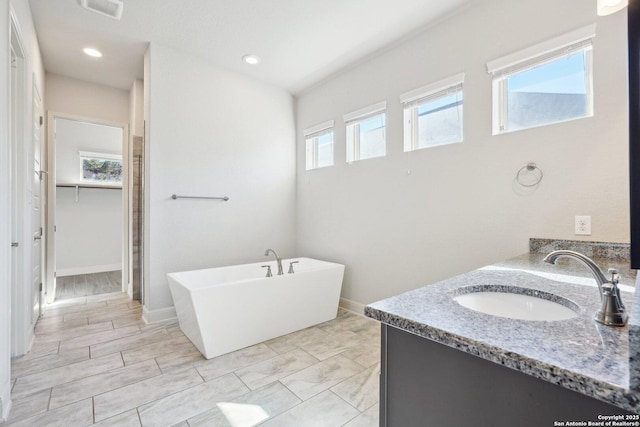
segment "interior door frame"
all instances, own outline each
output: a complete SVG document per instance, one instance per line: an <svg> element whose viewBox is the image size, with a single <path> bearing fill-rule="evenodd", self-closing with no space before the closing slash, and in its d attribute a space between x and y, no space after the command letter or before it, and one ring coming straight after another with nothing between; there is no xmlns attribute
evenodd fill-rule
<svg viewBox="0 0 640 427"><path fill-rule="evenodd" d="M131 208L129 204L129 190L131 185L129 175L129 124L90 117L48 110L47 115L47 150L48 156L47 213L46 242L47 246L45 300L48 305L55 301L56 278L55 272L56 266L55 237L56 211L56 155L55 122L56 118L116 127L123 129L122 153L123 169L122 198L122 243L122 292L127 292L129 286L130 268L129 255L131 243L129 233L129 219Z"/></svg>
<svg viewBox="0 0 640 427"><path fill-rule="evenodd" d="M40 261L38 283L39 285L37 291L34 289L37 295L32 295L32 306L37 305L37 320L43 315L44 297L44 284L46 280L46 232L47 186L48 178L46 144L44 133L45 126L44 119L44 100L35 75L35 73L32 78L32 110L31 137L33 143L36 124L37 124L38 139L40 144L39 153L40 151L39 168L37 172L39 183L39 212L40 218L39 222L40 230L32 230L40 236ZM36 96L40 108L36 111ZM31 160L35 160L35 154ZM35 151L35 144L32 145Z"/></svg>

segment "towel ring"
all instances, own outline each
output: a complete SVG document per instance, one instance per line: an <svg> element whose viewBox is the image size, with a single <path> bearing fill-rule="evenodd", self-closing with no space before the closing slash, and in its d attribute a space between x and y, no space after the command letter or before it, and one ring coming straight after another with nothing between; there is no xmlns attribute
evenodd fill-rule
<svg viewBox="0 0 640 427"><path fill-rule="evenodd" d="M520 185L524 187L534 187L538 185L543 178L543 171L538 167L536 163L530 162L518 170L516 174L516 182Z"/></svg>

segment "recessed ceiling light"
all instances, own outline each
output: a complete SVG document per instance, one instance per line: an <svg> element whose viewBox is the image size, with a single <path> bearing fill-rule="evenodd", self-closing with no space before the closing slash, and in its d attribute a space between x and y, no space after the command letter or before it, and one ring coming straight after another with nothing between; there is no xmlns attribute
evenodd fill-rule
<svg viewBox="0 0 640 427"><path fill-rule="evenodd" d="M261 60L258 56L250 54L242 56L242 60L246 63L252 65L256 65L260 63L262 61Z"/></svg>
<svg viewBox="0 0 640 427"><path fill-rule="evenodd" d="M598 15L603 16L611 14L616 12L622 9L628 5L628 0L597 0L597 11Z"/></svg>
<svg viewBox="0 0 640 427"><path fill-rule="evenodd" d="M92 57L96 57L97 58L102 57L102 53L96 49L92 48L84 48L83 51L86 54Z"/></svg>

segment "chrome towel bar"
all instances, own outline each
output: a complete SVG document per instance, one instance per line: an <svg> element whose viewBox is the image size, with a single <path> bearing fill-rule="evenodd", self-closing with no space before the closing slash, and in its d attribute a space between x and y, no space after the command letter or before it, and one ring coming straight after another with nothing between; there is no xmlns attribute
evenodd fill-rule
<svg viewBox="0 0 640 427"><path fill-rule="evenodd" d="M229 197L226 196L222 197L213 197L193 196L181 196L174 194L170 198L174 200L179 199L208 199L221 200L228 201Z"/></svg>

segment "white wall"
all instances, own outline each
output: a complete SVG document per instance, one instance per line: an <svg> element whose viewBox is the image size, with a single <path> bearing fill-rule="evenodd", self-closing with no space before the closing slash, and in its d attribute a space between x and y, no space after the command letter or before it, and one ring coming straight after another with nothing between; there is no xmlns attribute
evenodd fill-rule
<svg viewBox="0 0 640 427"><path fill-rule="evenodd" d="M61 118L56 118L56 178L58 183L79 183L81 172L79 158L79 151L107 154L122 155L122 144L123 132L122 128Z"/></svg>
<svg viewBox="0 0 640 427"><path fill-rule="evenodd" d="M58 188L56 194L57 212L56 222L57 226L56 245L57 254L56 265L57 277L117 270L122 270L122 191L110 189L80 189L78 202L75 201L75 188Z"/></svg>
<svg viewBox="0 0 640 427"><path fill-rule="evenodd" d="M147 276L151 272L150 259L150 248L148 236L150 235L150 201L148 196L149 186L148 180L149 176L148 166L150 163L150 156L149 149L145 149L144 154L144 177L142 178L144 183L143 196L143 226L142 247L143 251L142 256L142 267L141 300L143 307L149 307L149 299L151 283ZM151 60L150 56L151 46L148 46L144 56L143 100L144 122L144 136L145 146L150 140L150 128L151 112L150 99L151 101L150 89L151 75L150 77Z"/></svg>
<svg viewBox="0 0 640 427"><path fill-rule="evenodd" d="M628 164L626 29L626 12L599 18L594 3L581 0L531 0L524 1L482 0L408 41L387 50L300 95L297 101L298 241L300 254L344 263L346 267L343 298L365 304L528 251L529 237L580 239L573 235L574 215L592 215L593 234L585 240L628 242ZM594 44L595 117L496 136L491 136L491 77L485 70L488 61L597 21L597 34ZM402 110L398 94L464 71L464 143L403 153ZM345 131L342 114L387 99L387 157L345 164ZM306 172L302 129L335 118L335 166ZM514 189L515 172L532 160L544 170L544 179L537 190L525 195Z"/></svg>
<svg viewBox="0 0 640 427"><path fill-rule="evenodd" d="M150 283L144 306L150 312L173 306L165 273L201 268L245 263L263 260L266 247L275 248L283 257L295 255L295 154L293 98L285 91L224 70L196 58L154 43L150 47L149 67L150 77L145 76L145 85L150 84L150 107L145 116L150 134L147 140L148 160L146 174L148 205L146 221L150 229L145 236L145 261L149 264L144 279ZM170 200L173 193L180 195L211 196L230 196L229 202L206 200ZM154 320L153 312L147 319Z"/></svg>
<svg viewBox="0 0 640 427"><path fill-rule="evenodd" d="M25 116L27 120L25 132L29 136L27 140L31 142L30 131L32 124L32 90L34 82L41 92L44 88L44 75L38 43L29 6L27 0L0 1L0 62L0 126L0 323L0 421L6 417L10 408L10 358L12 350L11 335L12 324L11 307L12 298L10 260L10 207L9 128L9 65L10 61L9 47L10 7L14 10L26 52L26 74L28 78L25 87L25 101L26 107ZM30 275L31 245L22 245L23 256L26 260L27 270L23 279L30 284ZM25 320L31 317L30 303L24 307ZM25 146L25 159L33 155L31 145ZM24 296L24 301L32 301L31 286ZM29 331L20 331L26 334L32 334L32 325L28 325ZM32 165L31 160L25 167Z"/></svg>
<svg viewBox="0 0 640 427"><path fill-rule="evenodd" d="M58 187L56 193L56 271L58 277L70 275L83 274L118 270L122 270L122 220L122 190L108 189L80 189L77 202L74 188ZM56 178L58 183L78 183L80 179L79 151L122 155L123 129L115 127L59 118L56 118Z"/></svg>
<svg viewBox="0 0 640 427"><path fill-rule="evenodd" d="M0 101L0 162L0 283L0 420L6 419L10 405L10 395L11 377L10 373L11 335L11 297L10 244L11 240L10 227L10 177L9 108L9 69L6 65L10 62L9 39L9 0L0 0L0 57Z"/></svg>
<svg viewBox="0 0 640 427"><path fill-rule="evenodd" d="M129 92L79 80L54 74L46 73L46 106L48 110L55 112L121 123L128 123L130 118L129 111Z"/></svg>

